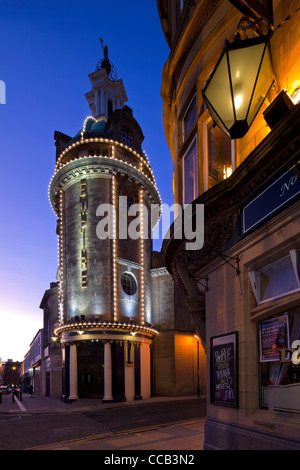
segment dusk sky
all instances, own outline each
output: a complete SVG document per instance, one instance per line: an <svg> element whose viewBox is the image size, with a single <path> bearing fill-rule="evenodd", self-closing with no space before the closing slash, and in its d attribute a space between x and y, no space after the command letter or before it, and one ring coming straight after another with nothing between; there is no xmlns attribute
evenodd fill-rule
<svg viewBox="0 0 300 470"><path fill-rule="evenodd" d="M3 208L0 230L0 238L2 257L0 304L0 357L3 361L10 359L22 361L36 333L42 326L42 311L39 306L45 290L55 281L58 261L56 227L56 217L51 208L48 198L48 186L54 171L55 160L54 130L73 136L81 129L85 118L91 114L84 94L92 89L88 74L94 72L98 61L103 57L99 37L109 46L109 57L117 71L118 78L122 78L128 97L127 105L133 109L133 115L142 128L145 138L143 145L151 164L163 203L173 205L172 181L173 165L163 129L161 89L161 73L169 52L160 24L156 0L131 1L117 0L111 2L99 0L82 1L73 0L1 0L0 17L0 79L6 84L6 104L0 104L0 151L2 171L1 184L1 197ZM154 248L160 250L161 241L155 241Z"/></svg>

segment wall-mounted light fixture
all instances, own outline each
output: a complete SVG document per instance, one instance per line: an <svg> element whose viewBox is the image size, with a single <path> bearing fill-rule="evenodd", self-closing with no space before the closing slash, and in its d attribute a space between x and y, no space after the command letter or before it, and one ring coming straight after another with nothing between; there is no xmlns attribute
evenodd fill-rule
<svg viewBox="0 0 300 470"><path fill-rule="evenodd" d="M289 95L286 90L282 90L263 113L265 121L267 122L268 126L272 129L284 118L295 105L292 99Z"/></svg>
<svg viewBox="0 0 300 470"><path fill-rule="evenodd" d="M202 93L203 98L206 103L215 124L233 139L242 138L246 134L262 105L274 82L274 76L269 46L270 33L242 40L238 34L233 42L226 40L223 51Z"/></svg>

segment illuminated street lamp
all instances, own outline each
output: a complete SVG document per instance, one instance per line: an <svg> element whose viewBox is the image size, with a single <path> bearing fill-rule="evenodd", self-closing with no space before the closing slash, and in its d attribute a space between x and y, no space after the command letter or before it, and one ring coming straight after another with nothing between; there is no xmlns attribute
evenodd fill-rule
<svg viewBox="0 0 300 470"><path fill-rule="evenodd" d="M224 49L202 93L215 124L233 139L242 138L246 134L262 105L274 82L274 77L269 46L269 35L257 36L259 37L235 40L231 43L226 40Z"/></svg>

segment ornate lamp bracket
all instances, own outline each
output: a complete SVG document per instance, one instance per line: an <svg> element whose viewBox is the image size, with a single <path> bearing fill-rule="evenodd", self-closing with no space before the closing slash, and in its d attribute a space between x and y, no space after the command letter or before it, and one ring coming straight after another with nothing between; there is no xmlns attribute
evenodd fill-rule
<svg viewBox="0 0 300 470"><path fill-rule="evenodd" d="M252 37L258 37L266 35L271 37L274 31L274 28L268 20L267 18L261 17L255 20L247 16L243 16L238 23L237 28L234 39L235 41L248 39Z"/></svg>

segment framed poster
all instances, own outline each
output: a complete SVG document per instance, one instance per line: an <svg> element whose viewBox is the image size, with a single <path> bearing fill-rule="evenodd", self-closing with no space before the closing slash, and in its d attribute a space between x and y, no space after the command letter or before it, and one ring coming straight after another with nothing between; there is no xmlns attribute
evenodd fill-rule
<svg viewBox="0 0 300 470"><path fill-rule="evenodd" d="M211 359L211 388L211 403L221 405L233 407L238 407L238 377L237 373L238 369L238 332L233 333L211 338L211 345L210 349Z"/></svg>
<svg viewBox="0 0 300 470"><path fill-rule="evenodd" d="M260 352L260 362L280 361L280 349L288 349L290 341L289 340L289 327L288 316L289 315L286 314L264 321L259 324Z"/></svg>

